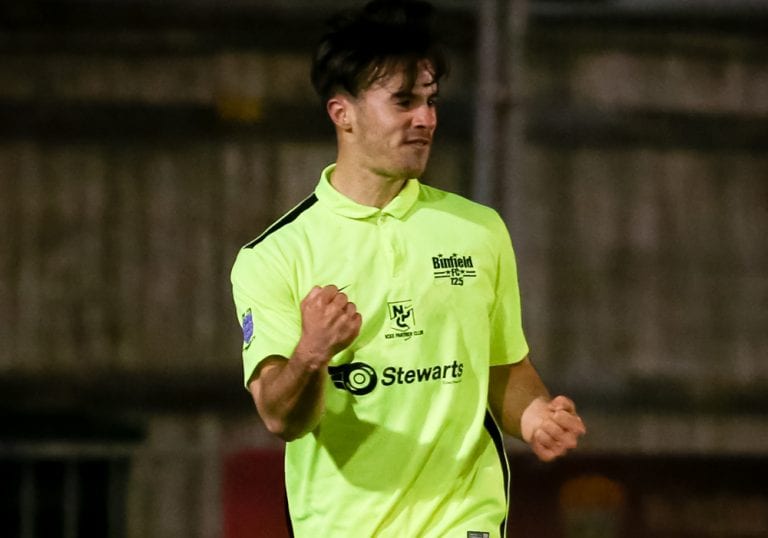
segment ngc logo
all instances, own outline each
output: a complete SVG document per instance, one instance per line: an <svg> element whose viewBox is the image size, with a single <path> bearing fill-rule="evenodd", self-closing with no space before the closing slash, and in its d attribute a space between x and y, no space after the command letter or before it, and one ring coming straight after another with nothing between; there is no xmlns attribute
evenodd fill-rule
<svg viewBox="0 0 768 538"><path fill-rule="evenodd" d="M406 300L402 301L388 302L388 316L391 324L390 327L394 332L385 334L385 338L389 339L398 338L403 338L407 340L414 336L418 336L423 334L423 330L416 330L416 322L415 313L412 300Z"/></svg>

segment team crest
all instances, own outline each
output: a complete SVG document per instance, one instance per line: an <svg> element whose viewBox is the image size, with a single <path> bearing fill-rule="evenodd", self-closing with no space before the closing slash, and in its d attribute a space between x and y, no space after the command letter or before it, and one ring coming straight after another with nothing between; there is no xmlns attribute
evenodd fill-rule
<svg viewBox="0 0 768 538"><path fill-rule="evenodd" d="M464 286L466 279L476 278L477 273L474 267L474 263L471 256L462 256L455 253L447 257L441 254L431 257L434 279L439 280L444 279L449 280L450 284L454 286Z"/></svg>

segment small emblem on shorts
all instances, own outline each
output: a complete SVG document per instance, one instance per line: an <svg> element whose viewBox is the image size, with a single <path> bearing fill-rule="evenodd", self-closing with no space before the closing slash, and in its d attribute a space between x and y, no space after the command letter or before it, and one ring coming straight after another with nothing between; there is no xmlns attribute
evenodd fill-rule
<svg viewBox="0 0 768 538"><path fill-rule="evenodd" d="M417 330L416 325L415 311L412 300L405 300L403 301L388 302L388 315L391 329L395 332L385 334L385 338L389 339L396 338L403 338L407 340L414 336L418 336L423 334L423 330Z"/></svg>
<svg viewBox="0 0 768 538"><path fill-rule="evenodd" d="M447 257L441 254L431 257L435 279L450 279L450 284L456 286L463 286L466 278L475 278L477 275L472 258L471 256L461 256L455 253Z"/></svg>
<svg viewBox="0 0 768 538"><path fill-rule="evenodd" d="M248 349L254 338L254 330L253 317L251 309L248 309L245 313L242 318L243 341L244 349Z"/></svg>
<svg viewBox="0 0 768 538"><path fill-rule="evenodd" d="M467 538L489 538L490 534L487 532L472 531L468 531L467 534Z"/></svg>

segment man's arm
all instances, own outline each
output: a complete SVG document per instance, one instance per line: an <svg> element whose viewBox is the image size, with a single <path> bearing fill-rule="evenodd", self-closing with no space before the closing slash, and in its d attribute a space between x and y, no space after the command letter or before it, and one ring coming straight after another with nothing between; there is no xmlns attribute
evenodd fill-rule
<svg viewBox="0 0 768 538"><path fill-rule="evenodd" d="M268 429L286 441L290 441L301 437L316 427L324 411L324 387L329 362L334 355L349 346L359 333L362 319L353 303L334 286L314 287L301 303L302 331L300 339L290 359L278 356L271 356L264 359L251 377L248 386L259 413Z"/></svg>
<svg viewBox="0 0 768 538"><path fill-rule="evenodd" d="M527 356L523 361L515 364L490 367L489 405L495 418L500 421L503 432L522 439L529 444L536 455L543 461L551 461L577 446L578 438L586 433L585 426L576 412L573 402L564 395L551 399L547 390Z"/></svg>

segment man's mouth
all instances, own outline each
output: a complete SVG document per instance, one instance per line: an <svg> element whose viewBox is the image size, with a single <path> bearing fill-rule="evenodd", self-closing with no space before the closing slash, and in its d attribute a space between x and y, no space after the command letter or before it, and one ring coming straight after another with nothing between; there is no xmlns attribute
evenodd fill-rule
<svg viewBox="0 0 768 538"><path fill-rule="evenodd" d="M431 139L427 138L423 138L419 137L421 138L415 138L409 139L405 141L405 144L410 145L412 145L424 147L429 146L431 143Z"/></svg>

